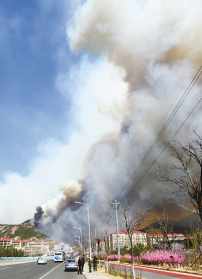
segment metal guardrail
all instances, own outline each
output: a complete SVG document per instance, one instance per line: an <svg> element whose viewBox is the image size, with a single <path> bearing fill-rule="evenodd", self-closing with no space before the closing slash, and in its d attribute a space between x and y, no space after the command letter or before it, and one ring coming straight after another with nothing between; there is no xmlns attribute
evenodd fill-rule
<svg viewBox="0 0 202 279"><path fill-rule="evenodd" d="M6 260L13 261L22 261L23 260L24 261L29 260L27 261L32 260L34 260L38 258L39 257L0 257L0 262L2 259L2 261Z"/></svg>
<svg viewBox="0 0 202 279"><path fill-rule="evenodd" d="M34 262L36 261L38 257L0 257L0 265L3 264L3 265L6 264L15 264Z"/></svg>
<svg viewBox="0 0 202 279"><path fill-rule="evenodd" d="M143 266L139 266L139 267L135 265L134 268L130 265L115 262L99 261L99 267L105 271L105 272L116 276L120 276L124 278L124 279L128 279L159 278L178 278L181 276L184 278L202 278L201 274L195 274L170 270L169 271L164 269L159 268L155 268Z"/></svg>
<svg viewBox="0 0 202 279"><path fill-rule="evenodd" d="M137 270L133 269L131 265L122 265L115 263L100 261L99 264L100 268L104 269L106 273L108 273L112 275L119 276L123 277L125 279L141 279L143 278L142 273L142 271Z"/></svg>
<svg viewBox="0 0 202 279"><path fill-rule="evenodd" d="M138 279L142 279L142 272L140 271L134 270L133 272L132 267L132 266L123 265L119 265L111 263L109 264L108 265L108 273L112 275L118 276L122 276L125 279L134 279L132 278Z"/></svg>

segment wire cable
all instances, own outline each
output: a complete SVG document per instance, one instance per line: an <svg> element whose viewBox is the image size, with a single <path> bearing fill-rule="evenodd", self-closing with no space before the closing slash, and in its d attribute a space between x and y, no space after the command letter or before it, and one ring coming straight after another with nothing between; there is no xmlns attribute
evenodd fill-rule
<svg viewBox="0 0 202 279"><path fill-rule="evenodd" d="M139 185L142 180L146 177L147 177L150 172L158 161L161 156L165 151L168 147L169 146L164 146L164 147L159 153L156 157L157 158L153 159L149 167L148 169L147 167L146 175L140 177L135 184L135 185ZM180 125L176 131L173 136L176 136L184 126L185 124L197 108L200 104L201 106L202 98L200 99L199 99L187 116Z"/></svg>
<svg viewBox="0 0 202 279"><path fill-rule="evenodd" d="M200 66L200 67L185 90L183 94L181 95L173 109L172 109L168 115L166 122L163 125L158 133L158 134L154 143L152 143L144 155L142 160L140 161L144 162L144 161L151 153L154 147L157 143L159 139L163 133L168 127L173 120L177 113L183 105L185 101L185 100L189 95L191 93L192 89L194 86L198 81L201 75L202 71L202 66Z"/></svg>
<svg viewBox="0 0 202 279"><path fill-rule="evenodd" d="M162 134L168 127L173 120L179 110L183 105L185 100L189 95L191 93L192 89L194 86L198 81L201 75L202 71L202 66L201 66L196 73L188 86L185 90L183 94L178 100L176 104L172 110L169 114L167 119L163 126L161 128L157 136L155 143L152 144L148 149L144 155L142 160L141 161L141 165L151 153L154 147L158 142L159 139ZM137 179L135 183L136 187L137 187L144 178L147 177L151 170L157 162L158 161L160 157L167 148L167 146L163 146L165 147L159 152L158 156L154 159L152 161L147 170L145 170L143 175L142 175L138 178ZM201 99L197 101L197 102L194 106L191 111L180 125L176 131L173 136L176 136L178 133L183 127L187 121L191 116L199 105L201 103L202 99Z"/></svg>

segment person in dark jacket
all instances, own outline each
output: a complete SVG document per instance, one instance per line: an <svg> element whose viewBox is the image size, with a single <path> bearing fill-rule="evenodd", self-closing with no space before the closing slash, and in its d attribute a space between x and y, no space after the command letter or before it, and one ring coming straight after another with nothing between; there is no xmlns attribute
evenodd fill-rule
<svg viewBox="0 0 202 279"><path fill-rule="evenodd" d="M85 265L85 260L84 256L79 256L78 263L78 274L82 274L83 273L84 263Z"/></svg>
<svg viewBox="0 0 202 279"><path fill-rule="evenodd" d="M82 275L83 271L85 263L85 258L83 254L80 259L81 263L81 273Z"/></svg>
<svg viewBox="0 0 202 279"><path fill-rule="evenodd" d="M78 262L78 274L82 274L81 261L81 257L79 255Z"/></svg>

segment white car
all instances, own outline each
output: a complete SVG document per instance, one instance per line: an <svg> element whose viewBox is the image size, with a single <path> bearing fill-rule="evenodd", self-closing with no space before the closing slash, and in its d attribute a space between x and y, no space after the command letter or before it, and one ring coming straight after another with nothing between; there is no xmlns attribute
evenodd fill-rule
<svg viewBox="0 0 202 279"><path fill-rule="evenodd" d="M47 264L48 262L47 257L43 256L39 257L37 260L37 264Z"/></svg>

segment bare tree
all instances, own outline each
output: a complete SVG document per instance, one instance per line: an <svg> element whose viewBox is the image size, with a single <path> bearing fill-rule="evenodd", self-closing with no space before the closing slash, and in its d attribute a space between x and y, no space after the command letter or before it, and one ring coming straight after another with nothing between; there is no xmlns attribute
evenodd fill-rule
<svg viewBox="0 0 202 279"><path fill-rule="evenodd" d="M173 231L169 221L168 214L166 214L166 210L164 210L162 215L159 220L160 230L160 231L162 235L162 240L161 238L159 245L163 244L164 248L168 248L170 249L172 245L172 241L174 241L174 235L171 241L169 235Z"/></svg>
<svg viewBox="0 0 202 279"><path fill-rule="evenodd" d="M190 240L191 240L192 247L193 251L191 262L191 268L192 266L195 270L196 269L200 268L202 255L201 246L202 248L202 234L201 230L197 228L197 229L195 228L192 232Z"/></svg>
<svg viewBox="0 0 202 279"><path fill-rule="evenodd" d="M173 183L177 185L183 191L188 195L190 201L193 206L195 211L199 217L202 223L202 139L197 134L197 139L192 143L186 146L169 145L169 148L172 154L177 160L177 164L173 163L172 168L175 172L174 176L172 171L170 175L163 176L164 181Z"/></svg>
<svg viewBox="0 0 202 279"><path fill-rule="evenodd" d="M109 236L107 231L106 230L104 237L104 244L106 255L108 256L110 252L110 251Z"/></svg>
<svg viewBox="0 0 202 279"><path fill-rule="evenodd" d="M133 257L133 239L134 227L135 225L133 221L129 216L128 212L125 208L123 212L124 222L125 228L128 236L130 247L131 253L131 257Z"/></svg>
<svg viewBox="0 0 202 279"><path fill-rule="evenodd" d="M133 278L135 278L134 261L134 252L133 237L134 231L137 226L139 223L137 219L134 215L131 216L126 208L125 210L124 208L123 213L124 225L128 236L130 247L130 251L132 267L132 272Z"/></svg>

